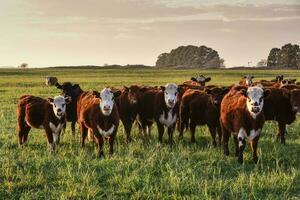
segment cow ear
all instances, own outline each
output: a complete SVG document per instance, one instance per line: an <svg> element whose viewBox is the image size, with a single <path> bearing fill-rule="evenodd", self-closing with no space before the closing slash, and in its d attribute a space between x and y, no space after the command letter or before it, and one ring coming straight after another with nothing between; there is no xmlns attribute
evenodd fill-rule
<svg viewBox="0 0 300 200"><path fill-rule="evenodd" d="M72 100L73 99L69 96L65 96L66 105L67 104L69 104Z"/></svg>
<svg viewBox="0 0 300 200"><path fill-rule="evenodd" d="M206 79L205 77L205 82L209 82L211 79L211 77L207 77Z"/></svg>
<svg viewBox="0 0 300 200"><path fill-rule="evenodd" d="M100 93L97 91L92 91L92 95L96 97L96 98L100 98Z"/></svg>
<svg viewBox="0 0 300 200"><path fill-rule="evenodd" d="M296 79L291 79L291 82L294 83L296 82Z"/></svg>
<svg viewBox="0 0 300 200"><path fill-rule="evenodd" d="M164 86L160 86L160 89L163 91L165 91L165 87Z"/></svg>
<svg viewBox="0 0 300 200"><path fill-rule="evenodd" d="M269 96L269 95L271 91L268 89L264 90L264 91L263 95L264 93L264 98L268 96Z"/></svg>
<svg viewBox="0 0 300 200"><path fill-rule="evenodd" d="M197 82L197 79L193 77L192 76L190 80Z"/></svg>
<svg viewBox="0 0 300 200"><path fill-rule="evenodd" d="M243 78L247 78L246 74Z"/></svg>
<svg viewBox="0 0 300 200"><path fill-rule="evenodd" d="M177 90L179 94L182 94L184 92L184 88L180 85L179 84Z"/></svg>
<svg viewBox="0 0 300 200"><path fill-rule="evenodd" d="M55 85L57 89L62 89L62 85L61 85L57 82Z"/></svg>
<svg viewBox="0 0 300 200"><path fill-rule="evenodd" d="M246 97L249 97L247 95L247 91L245 89L241 89L243 90L240 90L240 94L241 94Z"/></svg>
<svg viewBox="0 0 300 200"><path fill-rule="evenodd" d="M113 91L114 98L116 98L121 95L121 91L119 90L115 90L117 91Z"/></svg>
<svg viewBox="0 0 300 200"><path fill-rule="evenodd" d="M79 84L75 84L71 87L74 89L76 89L80 87Z"/></svg>
<svg viewBox="0 0 300 200"><path fill-rule="evenodd" d="M49 97L48 99L47 97L47 101L50 103L53 103L54 99Z"/></svg>

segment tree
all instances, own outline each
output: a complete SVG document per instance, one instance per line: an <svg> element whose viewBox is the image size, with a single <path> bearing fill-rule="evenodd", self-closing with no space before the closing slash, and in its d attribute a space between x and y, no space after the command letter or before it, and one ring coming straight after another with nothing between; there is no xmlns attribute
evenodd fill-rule
<svg viewBox="0 0 300 200"><path fill-rule="evenodd" d="M218 52L210 48L203 45L198 47L193 45L190 45L186 46L180 46L175 49L173 49L168 53L163 53L159 55L156 62L156 66L159 67L185 66L185 67L214 68L218 68L223 64L224 60L220 59Z"/></svg>
<svg viewBox="0 0 300 200"><path fill-rule="evenodd" d="M19 69L20 68L24 69L28 67L28 64L26 63L21 63L23 64L19 65Z"/></svg>
<svg viewBox="0 0 300 200"><path fill-rule="evenodd" d="M299 45L296 44L294 45L290 43L287 44L281 47L281 49L277 48L274 48L270 51L267 62L267 66L274 67L284 67L291 68L295 67L300 68L300 50Z"/></svg>
<svg viewBox="0 0 300 200"><path fill-rule="evenodd" d="M257 64L256 66L259 67L266 67L267 65L267 59L261 59Z"/></svg>

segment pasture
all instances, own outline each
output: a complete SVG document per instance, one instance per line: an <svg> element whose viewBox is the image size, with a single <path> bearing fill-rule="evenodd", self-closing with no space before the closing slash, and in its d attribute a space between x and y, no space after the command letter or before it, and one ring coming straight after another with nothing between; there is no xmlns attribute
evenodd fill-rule
<svg viewBox="0 0 300 200"><path fill-rule="evenodd" d="M230 143L230 156L226 157L220 147L214 148L211 144L211 138L207 127L197 127L195 144L191 144L189 132L185 132L183 141L177 141L178 131L175 132L175 144L171 149L167 144L167 133L164 134L164 144L158 144L156 126L153 126L152 139L144 143L135 126L132 132L133 143L126 144L122 124L119 128L115 145L114 157L108 158L108 145L106 141L104 148L105 159L97 159L95 145L87 142L86 149L80 149L78 125L76 137L72 137L69 122L56 153L52 155L48 152L45 134L43 130L32 129L29 134L29 143L24 147L18 148L16 132L16 104L18 97L24 94L31 94L43 97L51 97L60 93L55 87L45 87L44 77L48 75L57 76L60 82L68 81L79 83L83 90L100 90L105 86L120 87L124 85L140 84L149 85L163 85L169 82L181 83L197 73L211 76L212 80L209 84L228 85L235 83L245 74L253 74L256 80L264 79L268 80L272 79L278 74L283 74L287 77L294 77L300 80L300 71L258 70L207 70L203 71L193 70L145 69L107 69L103 68L81 69L55 68L51 69L0 69L0 199L300 199L300 119L288 126L287 142L285 146L276 141L277 126L276 122L266 122L259 143L258 152L259 160L257 165L253 164L250 148L247 143L244 155L244 164L239 164L234 154L234 146L231 138Z"/></svg>

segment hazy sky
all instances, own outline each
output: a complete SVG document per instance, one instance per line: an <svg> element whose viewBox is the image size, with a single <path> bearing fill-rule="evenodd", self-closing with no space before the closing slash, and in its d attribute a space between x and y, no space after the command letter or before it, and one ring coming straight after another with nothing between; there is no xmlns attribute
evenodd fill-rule
<svg viewBox="0 0 300 200"><path fill-rule="evenodd" d="M123 0L0 0L0 66L16 66L23 62L27 62L31 67L40 67L62 65L93 65L114 64L139 64L154 65L158 55L181 45L205 45L213 48L219 52L220 57L224 58L226 66L234 66L247 65L248 60L256 64L260 59L266 58L271 47L279 47L288 42L300 44L300 0L253 0L249 1L237 0L226 1L222 0Z"/></svg>

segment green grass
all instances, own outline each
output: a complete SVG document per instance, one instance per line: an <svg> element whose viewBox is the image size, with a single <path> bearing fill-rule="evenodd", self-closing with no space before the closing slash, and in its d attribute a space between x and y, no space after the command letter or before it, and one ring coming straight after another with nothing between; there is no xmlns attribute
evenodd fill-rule
<svg viewBox="0 0 300 200"><path fill-rule="evenodd" d="M88 143L85 149L81 149L79 143L79 133L73 138L68 124L66 133L63 137L55 155L50 155L47 149L45 134L43 130L31 129L28 145L20 149L17 144L15 108L18 97L23 94L31 94L44 97L57 95L58 91L54 87L44 87L44 76L49 75L57 76L60 81L70 81L79 83L84 90L101 90L105 85L119 87L138 83L148 85L162 85L168 82L182 83L197 72L212 76L211 84L224 85L229 85L238 81L242 75L251 73L258 79L270 79L279 74L300 79L299 71L271 71L214 70L198 71L194 70L140 69L66 69L0 69L0 199L130 199L277 199L300 199L300 118L288 127L287 143L284 147L276 141L277 125L273 122L267 122L264 127L262 136L259 142L259 161L257 165L253 164L250 148L246 146L243 165L238 164L237 160L233 155L233 144L230 140L230 156L224 156L220 148L212 148L210 136L206 127L198 127L196 134L196 144L190 144L189 132L185 133L183 141L178 142L177 137L175 146L171 149L167 144L167 136L164 137L165 143L160 145L157 141L157 134L155 125L150 142L144 143L135 126L132 132L134 140L130 145L126 144L122 125L120 126L115 145L115 153L113 157L100 160L96 158L96 152L93 144ZM106 141L104 152L108 156L108 146Z"/></svg>

